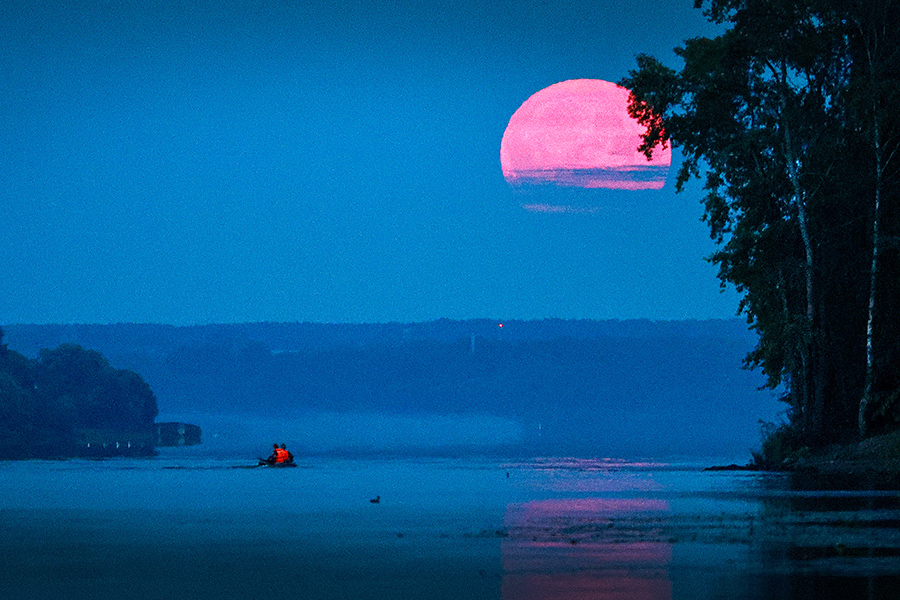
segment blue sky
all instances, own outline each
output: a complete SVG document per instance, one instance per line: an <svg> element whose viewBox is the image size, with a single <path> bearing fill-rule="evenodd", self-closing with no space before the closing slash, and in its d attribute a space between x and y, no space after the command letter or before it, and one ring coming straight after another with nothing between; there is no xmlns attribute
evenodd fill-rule
<svg viewBox="0 0 900 600"><path fill-rule="evenodd" d="M635 54L646 51L677 65L671 50L687 37L712 33L691 0L608 2L465 1L461 2L298 0L122 2L5 2L0 12L0 150L0 323L147 322L179 324L263 321L375 322L478 318L728 318L736 313L737 295L720 292L714 268L702 259L714 249L701 218L699 185L677 196L670 181L662 191L571 190L516 192L503 179L499 159L500 141L509 118L530 95L554 83L579 77L617 81L633 68ZM535 213L521 209L529 201L597 207L593 212Z"/></svg>

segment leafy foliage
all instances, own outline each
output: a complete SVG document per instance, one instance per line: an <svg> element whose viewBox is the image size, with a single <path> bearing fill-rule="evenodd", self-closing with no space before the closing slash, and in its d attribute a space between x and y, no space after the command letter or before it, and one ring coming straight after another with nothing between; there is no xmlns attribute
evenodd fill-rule
<svg viewBox="0 0 900 600"><path fill-rule="evenodd" d="M900 121L892 107L900 97L900 7L887 0L695 0L711 21L726 27L719 37L689 39L676 51L685 63L680 71L666 67L652 56L638 56L637 67L621 84L632 90L629 112L647 128L641 148L649 157L655 148L668 145L681 149L683 160L676 183L679 191L693 178L704 177L704 218L719 249L708 259L719 266L719 279L743 294L739 308L759 335L758 345L746 358L746 366L762 368L771 387L786 386L792 421L790 439L802 445L820 445L895 426L900 420L896 399L900 383L896 372L900 335L897 325L900 265L896 246L884 242L900 234L900 199L894 155L900 143Z"/></svg>
<svg viewBox="0 0 900 600"><path fill-rule="evenodd" d="M151 434L154 420L157 414L156 398L142 378L132 371L114 369L99 353L74 345L62 345L53 350L43 350L36 362L0 344L0 458L51 457L91 454L84 442L86 430L101 431L101 438L139 440L135 453L152 452ZM0 329L0 343L4 333Z"/></svg>

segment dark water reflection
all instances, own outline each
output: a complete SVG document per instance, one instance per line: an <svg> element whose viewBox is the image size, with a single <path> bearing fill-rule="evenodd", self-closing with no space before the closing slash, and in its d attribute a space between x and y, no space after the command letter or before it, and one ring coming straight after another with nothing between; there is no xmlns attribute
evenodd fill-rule
<svg viewBox="0 0 900 600"><path fill-rule="evenodd" d="M508 538L502 542L503 572L502 597L506 599L545 600L568 598L629 598L635 600L652 600L672 598L672 587L668 572L672 557L672 544L664 541L645 541L640 533L616 525L616 521L624 518L657 521L668 512L668 503L655 499L631 498L583 498L547 500L511 505L507 511Z"/></svg>
<svg viewBox="0 0 900 600"><path fill-rule="evenodd" d="M784 598L863 599L900 597L900 491L878 489L878 482L856 479L813 476L809 474L796 474L778 478L761 478L762 488L770 492L760 500L760 519L763 525L762 536L751 543L761 565L778 576L771 579Z"/></svg>
<svg viewBox="0 0 900 600"><path fill-rule="evenodd" d="M541 459L513 462L490 460L317 460L292 470L238 469L242 461L196 460L0 463L0 598L128 599L211 598L218 600L267 598L336 599L671 600L770 599L821 600L896 599L900 588L900 493L888 490L841 489L783 475L702 471L703 464L638 463L612 460Z"/></svg>
<svg viewBox="0 0 900 600"><path fill-rule="evenodd" d="M550 487L559 495L590 491L603 497L564 497L508 505L506 517L508 538L503 541L503 599L554 600L563 598L621 600L654 600L722 598L766 599L770 598L851 600L900 597L900 493L894 491L834 488L833 482L817 482L805 476L735 473L695 473L659 465L637 469L609 464L607 473L601 469L566 481L558 477ZM616 469L623 468L633 476L628 485L622 486Z"/></svg>

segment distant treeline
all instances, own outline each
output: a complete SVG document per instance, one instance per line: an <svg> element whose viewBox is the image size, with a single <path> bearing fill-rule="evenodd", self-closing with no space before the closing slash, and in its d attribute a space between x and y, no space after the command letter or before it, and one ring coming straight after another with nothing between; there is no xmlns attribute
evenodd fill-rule
<svg viewBox="0 0 900 600"><path fill-rule="evenodd" d="M622 338L716 338L727 337L753 344L757 339L742 319L650 321L645 319L623 320L569 320L554 318L528 321L480 319L460 320L441 319L418 323L376 323L366 324L287 322L269 322L183 326L156 324L5 324L7 344L27 356L36 356L40 350L76 340L78 344L98 350L109 357L136 353L147 354L167 353L181 346L210 343L259 342L274 352L318 351L350 346L393 345L416 341L455 342L461 338L511 342L530 340Z"/></svg>
<svg viewBox="0 0 900 600"><path fill-rule="evenodd" d="M42 349L35 360L7 348L0 328L0 458L14 458L125 455L148 455L154 452L156 436L154 421L157 414L156 398L145 380L133 371L113 368L99 352L71 344L63 344L52 350Z"/></svg>
<svg viewBox="0 0 900 600"><path fill-rule="evenodd" d="M527 444L540 445L545 451L592 453L608 448L652 454L677 447L686 452L715 453L720 446L732 444L723 451L745 452L758 441L757 419L772 416L771 397L757 391L763 379L739 367L755 339L739 319L716 321L507 321L438 321L416 324L357 325L299 324L260 324L177 327L154 325L8 326L10 345L31 350L45 343L72 342L98 347L116 366L137 371L151 384L165 413L252 413L276 419L317 412L431 415L488 415L512 419L524 426Z"/></svg>

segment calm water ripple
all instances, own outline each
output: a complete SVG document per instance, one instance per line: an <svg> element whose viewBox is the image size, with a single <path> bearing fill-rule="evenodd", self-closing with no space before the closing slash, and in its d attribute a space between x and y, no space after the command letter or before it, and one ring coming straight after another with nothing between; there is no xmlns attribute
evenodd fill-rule
<svg viewBox="0 0 900 600"><path fill-rule="evenodd" d="M900 581L900 492L857 490L798 490L789 476L741 472L703 472L705 464L562 458L500 461L491 459L307 459L296 469L257 468L253 459L216 460L165 456L152 460L0 462L0 597L5 598L304 598L481 598L531 600L598 598L622 600L813 598L893 598Z"/></svg>

